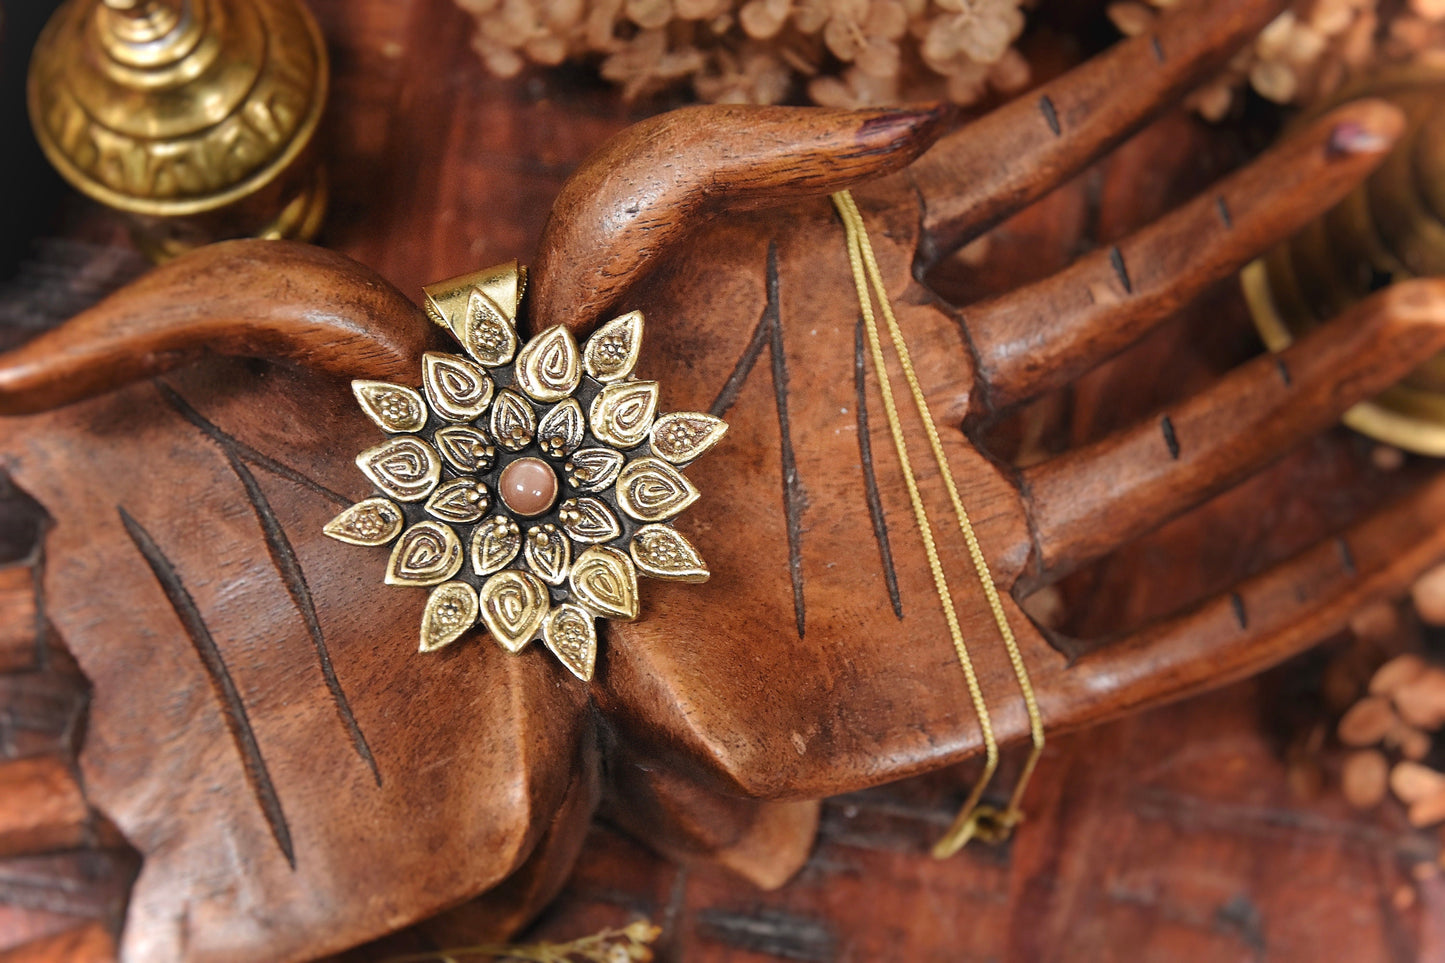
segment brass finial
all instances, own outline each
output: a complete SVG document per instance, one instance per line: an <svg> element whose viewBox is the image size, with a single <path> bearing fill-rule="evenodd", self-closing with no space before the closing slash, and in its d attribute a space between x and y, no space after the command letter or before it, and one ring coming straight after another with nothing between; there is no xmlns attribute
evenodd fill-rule
<svg viewBox="0 0 1445 963"><path fill-rule="evenodd" d="M320 30L300 0L68 0L54 14L38 41L29 72L29 108L35 133L48 158L75 188L131 217L137 242L157 261L216 239L248 236L310 240L319 229L326 202L325 174L316 162L313 140L327 94L328 64Z"/></svg>

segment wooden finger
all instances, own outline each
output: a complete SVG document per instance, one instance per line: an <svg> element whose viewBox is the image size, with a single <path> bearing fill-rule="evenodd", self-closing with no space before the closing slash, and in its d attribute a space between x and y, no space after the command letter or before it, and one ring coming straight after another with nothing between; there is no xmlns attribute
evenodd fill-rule
<svg viewBox="0 0 1445 963"><path fill-rule="evenodd" d="M1197 295L1207 285L1231 273L1331 207L1381 162L1404 127L1401 112L1381 100L1355 102L1333 111L1200 196L1110 248L1098 250L1049 278L967 309L967 325L978 360L985 405L995 411L1061 385L1128 346Z"/></svg>
<svg viewBox="0 0 1445 963"><path fill-rule="evenodd" d="M1337 421L1344 410L1388 387L1445 346L1445 282L1421 280L1398 284L1375 295L1277 355L1261 356L1232 371L1213 386L1148 421L1025 470L1021 480L1033 526L1036 549L1035 568L1024 584L1054 578L1134 538L1263 467L1300 439Z"/></svg>
<svg viewBox="0 0 1445 963"><path fill-rule="evenodd" d="M941 104L921 109L848 110L714 105L684 108L635 124L608 141L567 181L552 207L531 272L530 315L534 328L561 322L578 331L590 329L663 254L719 210L756 208L790 198L826 194L897 169L919 156L943 131L951 112Z"/></svg>
<svg viewBox="0 0 1445 963"><path fill-rule="evenodd" d="M341 377L392 378L413 372L429 329L422 312L384 279L357 262L319 248L287 242L245 240L205 247L172 261L53 330L0 357L0 415L40 412L100 394L192 361L205 352L288 361Z"/></svg>
<svg viewBox="0 0 1445 963"><path fill-rule="evenodd" d="M1347 628L1351 616L1369 601L1397 598L1426 570L1445 557L1445 478L1437 478L1423 488L1339 534L1176 617L1152 625L1120 641L1092 649L1041 693L1041 705L1047 718L1060 720L1070 728L1082 727L1247 677Z"/></svg>
<svg viewBox="0 0 1445 963"><path fill-rule="evenodd" d="M1045 193L1094 160L1225 63L1238 48L1288 5L1280 0L1201 0L1158 20L1152 30L1119 44L1114 48L941 140L910 169L922 202L924 238L918 255L923 268Z"/></svg>

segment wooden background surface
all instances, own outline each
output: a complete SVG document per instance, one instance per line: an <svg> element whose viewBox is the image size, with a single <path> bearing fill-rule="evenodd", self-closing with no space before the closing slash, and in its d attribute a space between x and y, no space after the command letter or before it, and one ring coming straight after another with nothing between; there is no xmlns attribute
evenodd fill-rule
<svg viewBox="0 0 1445 963"><path fill-rule="evenodd" d="M1433 871L1439 838L1407 829L1396 807L1365 815L1349 812L1335 790L1328 710L1317 693L1323 668L1349 641L1339 641L1264 678L1052 743L1028 801L1029 820L1006 849L972 848L947 863L930 860L927 847L950 821L972 773L953 772L828 802L817 847L801 875L779 891L764 894L712 867L676 867L600 822L564 895L538 924L534 935L563 940L644 914L662 926L660 959L706 963L899 960L1445 960L1445 883ZM531 252L549 204L568 173L608 135L641 116L580 74L536 74L505 82L486 77L467 45L468 21L449 0L311 0L331 44L335 84L324 144L332 163L333 205L323 242L365 263L411 294L430 281ZM1174 115L1001 231L981 266L956 264L939 286L964 300L1032 278L1151 216L1246 155L1251 144ZM38 164L26 134L5 147L29 184L5 213L0 286L0 342L13 344L145 269L116 220L67 194ZM1064 398L1047 400L1034 412L1032 445L1092 437L1259 349L1232 286L1225 287ZM1285 516L1252 518L1248 490L1221 501L1224 529L1191 534L1196 557L1146 594L1132 575L1149 566L1151 540L1065 588L1073 619L1096 628L1138 620L1210 587L1221 572L1257 569L1350 510L1323 497L1305 498ZM58 866L34 859L0 861L0 953L34 936L119 912L126 869L97 864L91 892L56 886ZM39 731L32 721L64 717L76 690L59 659L0 667L54 675L54 705L39 707L10 699L0 674L0 758L18 758L67 733ZM1339 431L1286 460L1259 485L1371 473L1368 446ZM16 133L26 30L49 3L9 3L0 120ZM1043 61L1067 62L1081 51L1047 36L1034 42ZM406 935L347 957L369 961L418 943ZM21 531L3 533L5 544L28 545Z"/></svg>

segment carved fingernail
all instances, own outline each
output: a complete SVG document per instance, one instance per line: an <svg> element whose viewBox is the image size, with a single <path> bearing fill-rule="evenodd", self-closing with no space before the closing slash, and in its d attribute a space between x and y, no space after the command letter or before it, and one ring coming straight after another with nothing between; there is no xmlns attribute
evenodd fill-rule
<svg viewBox="0 0 1445 963"><path fill-rule="evenodd" d="M1336 125L1330 135L1326 150L1333 155L1357 154L1378 152L1389 147L1391 142L1378 132L1358 122L1351 121Z"/></svg>

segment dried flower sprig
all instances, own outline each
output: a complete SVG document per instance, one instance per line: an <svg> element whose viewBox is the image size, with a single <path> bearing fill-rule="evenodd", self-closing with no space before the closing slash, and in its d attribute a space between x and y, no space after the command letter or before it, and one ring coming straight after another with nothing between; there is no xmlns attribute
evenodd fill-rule
<svg viewBox="0 0 1445 963"><path fill-rule="evenodd" d="M1190 95L1189 104L1209 121L1226 117L1246 85L1271 102L1306 107L1327 97L1352 77L1372 67L1407 60L1432 52L1445 52L1445 0L1299 0L1279 16L1248 46L1232 59L1222 74ZM1146 31L1156 16L1178 0L1119 0L1108 5L1108 15L1118 29L1128 36Z"/></svg>
<svg viewBox="0 0 1445 963"><path fill-rule="evenodd" d="M568 59L596 59L603 77L621 86L629 100L689 83L700 100L730 103L778 103L803 93L819 105L857 107L941 97L966 105L993 89L1008 93L1028 83L1028 65L1013 45L1024 27L1023 7L1033 0L456 0L478 23L473 45L490 71L500 76L514 76L527 62L551 66Z"/></svg>
<svg viewBox="0 0 1445 963"><path fill-rule="evenodd" d="M506 963L630 963L654 960L651 946L661 934L661 929L645 919L635 921L624 927L607 929L566 943L543 942L527 944L487 944L393 957L383 963L461 963L468 960L498 960Z"/></svg>

